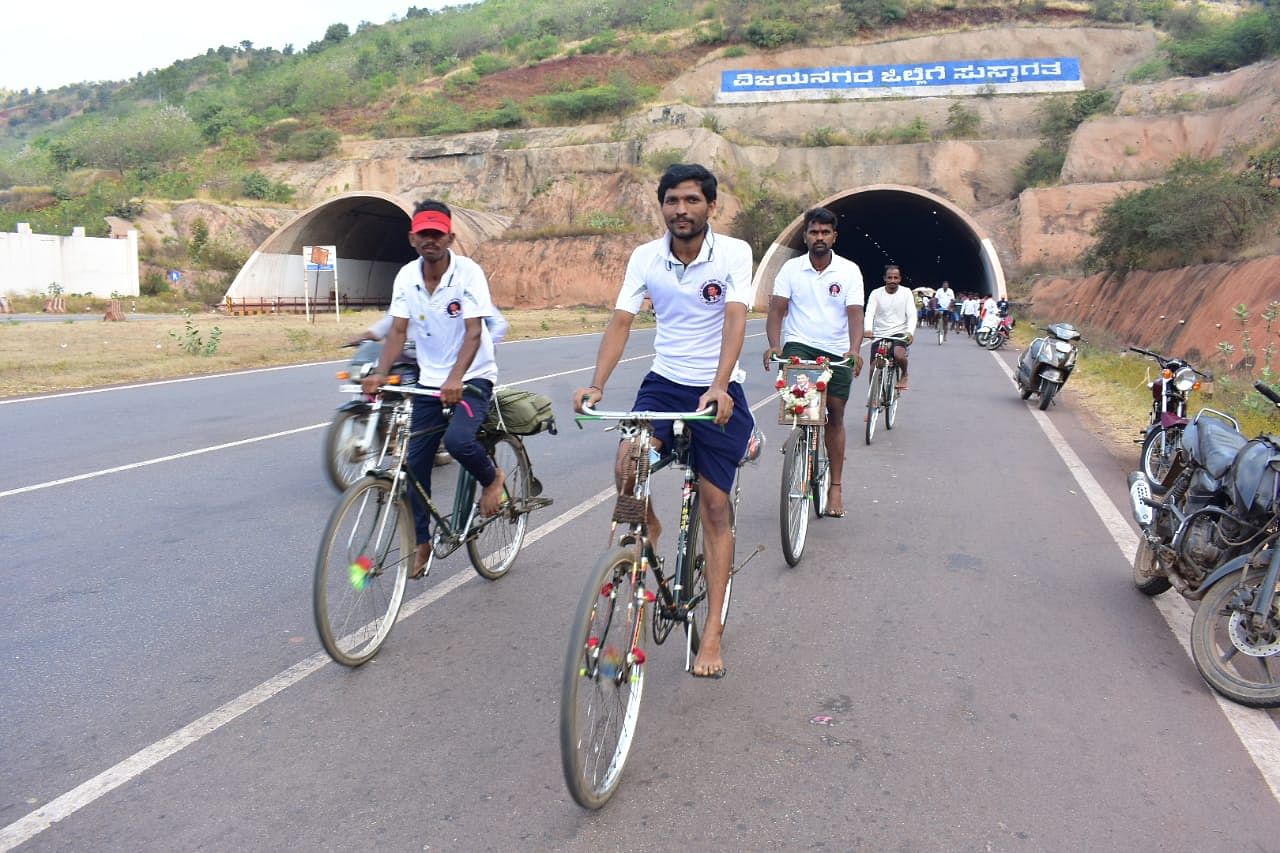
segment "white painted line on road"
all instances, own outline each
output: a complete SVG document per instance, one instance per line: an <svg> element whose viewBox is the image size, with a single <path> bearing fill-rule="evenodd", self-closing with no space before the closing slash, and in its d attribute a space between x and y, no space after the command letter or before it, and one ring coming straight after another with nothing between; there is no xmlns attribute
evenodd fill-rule
<svg viewBox="0 0 1280 853"><path fill-rule="evenodd" d="M1280 732L1267 712L1236 704L1206 687L1214 698L1269 787L1274 798L1280 803ZM1136 554L1138 538L1123 515L1107 495L1046 414L1036 409L1028 409L1074 477L1127 561L1131 564ZM1152 599L1178 642L1190 658L1189 640L1192 611L1182 596L1171 593ZM1014 379L1013 371L995 351L991 355L1012 383Z"/></svg>
<svg viewBox="0 0 1280 853"><path fill-rule="evenodd" d="M326 422L207 447L82 474L0 492L0 498L31 492L66 484L172 461L300 433L326 426Z"/></svg>
<svg viewBox="0 0 1280 853"><path fill-rule="evenodd" d="M0 853L13 849L150 769L160 762L210 734L319 670L331 661L325 652L319 652L303 660L211 712L145 748L0 830ZM524 547L529 546L616 495L616 489L611 485L526 535ZM414 614L477 577L476 573L463 569L403 605L397 623ZM750 408L755 411L777 397L775 392Z"/></svg>

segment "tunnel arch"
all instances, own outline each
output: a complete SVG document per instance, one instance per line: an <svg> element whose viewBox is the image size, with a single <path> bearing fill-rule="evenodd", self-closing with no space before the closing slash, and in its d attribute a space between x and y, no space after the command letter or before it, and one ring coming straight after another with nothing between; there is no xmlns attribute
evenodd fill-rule
<svg viewBox="0 0 1280 853"><path fill-rule="evenodd" d="M906 285L935 287L946 279L956 291L1007 296L1004 274L992 240L975 220L955 204L925 190L904 185L878 184L842 191L826 197L814 205L828 208L838 216L836 253L857 263L863 274L866 294L881 284L883 265L890 263L900 264ZM766 252L755 274L755 308L766 310L776 274L784 262L805 252L802 213L787 225Z"/></svg>
<svg viewBox="0 0 1280 853"><path fill-rule="evenodd" d="M343 299L389 306L395 275L402 266L418 257L406 239L415 202L375 190L340 194L308 208L271 234L251 255L234 280L226 295L230 299L302 298L306 287L321 298L330 298L332 279L322 282L323 288L317 293L312 282L304 279L302 252L304 245L332 245L337 247L338 281ZM471 254L480 243L504 231L510 218L451 205L456 240L453 248L461 254Z"/></svg>

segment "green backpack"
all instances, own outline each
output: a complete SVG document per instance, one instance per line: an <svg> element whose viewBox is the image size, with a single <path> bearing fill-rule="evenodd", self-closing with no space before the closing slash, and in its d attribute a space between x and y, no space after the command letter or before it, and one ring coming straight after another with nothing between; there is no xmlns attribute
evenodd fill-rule
<svg viewBox="0 0 1280 853"><path fill-rule="evenodd" d="M551 399L541 394L512 388L497 388L495 392L496 404L491 407L484 425L488 429L524 436L532 435L545 431L556 434L555 418Z"/></svg>

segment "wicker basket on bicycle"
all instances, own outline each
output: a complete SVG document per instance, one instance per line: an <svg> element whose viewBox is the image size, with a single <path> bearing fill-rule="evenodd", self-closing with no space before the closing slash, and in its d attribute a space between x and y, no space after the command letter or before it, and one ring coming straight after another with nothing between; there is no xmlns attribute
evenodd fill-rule
<svg viewBox="0 0 1280 853"><path fill-rule="evenodd" d="M827 418L826 395L832 372L830 365L824 362L818 365L805 365L793 364L785 365L779 370L775 384L781 399L778 422L783 425L825 425Z"/></svg>

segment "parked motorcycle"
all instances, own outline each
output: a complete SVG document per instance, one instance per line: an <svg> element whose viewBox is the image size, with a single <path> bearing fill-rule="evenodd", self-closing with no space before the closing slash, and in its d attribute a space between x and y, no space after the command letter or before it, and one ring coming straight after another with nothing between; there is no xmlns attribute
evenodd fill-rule
<svg viewBox="0 0 1280 853"><path fill-rule="evenodd" d="M388 443L391 426L390 412L401 395L389 393L380 396L371 396L363 393L359 382L377 367L382 350L382 342L366 341L360 343L352 357L348 368L337 375L342 384L339 389L354 396L340 407L326 430L323 446L325 472L336 489L343 492L381 458ZM398 384L412 385L416 383L418 370L415 356L411 352L402 354L392 367L392 375L398 377Z"/></svg>
<svg viewBox="0 0 1280 853"><path fill-rule="evenodd" d="M1227 414L1204 408L1184 429L1182 440L1164 484L1168 490L1162 498L1153 497L1146 473L1137 470L1129 476L1131 510L1142 531L1133 567L1134 582L1141 592L1154 597L1172 587L1189 600L1202 601L1192 621L1190 646L1197 669L1213 689L1236 702L1255 707L1280 707L1280 546L1280 436L1263 436L1250 441L1240 433L1238 423ZM1280 409L1280 395L1260 382L1254 387Z"/></svg>
<svg viewBox="0 0 1280 853"><path fill-rule="evenodd" d="M1162 372L1150 385L1152 392L1152 409L1142 437L1136 440L1142 444L1140 455L1140 468L1146 475L1156 494L1163 494L1163 483L1175 456L1187 422L1187 404L1189 393L1200 388L1200 378L1211 379L1209 375L1198 370L1185 359L1167 358L1150 350L1131 346L1128 350L1155 359Z"/></svg>
<svg viewBox="0 0 1280 853"><path fill-rule="evenodd" d="M1056 394L1068 379L1075 366L1078 354L1076 341L1081 340L1080 332L1069 323L1054 323L1043 328L1046 334L1033 340L1018 362L1014 378L1023 401L1035 394L1039 395L1038 407L1042 411L1048 408Z"/></svg>

